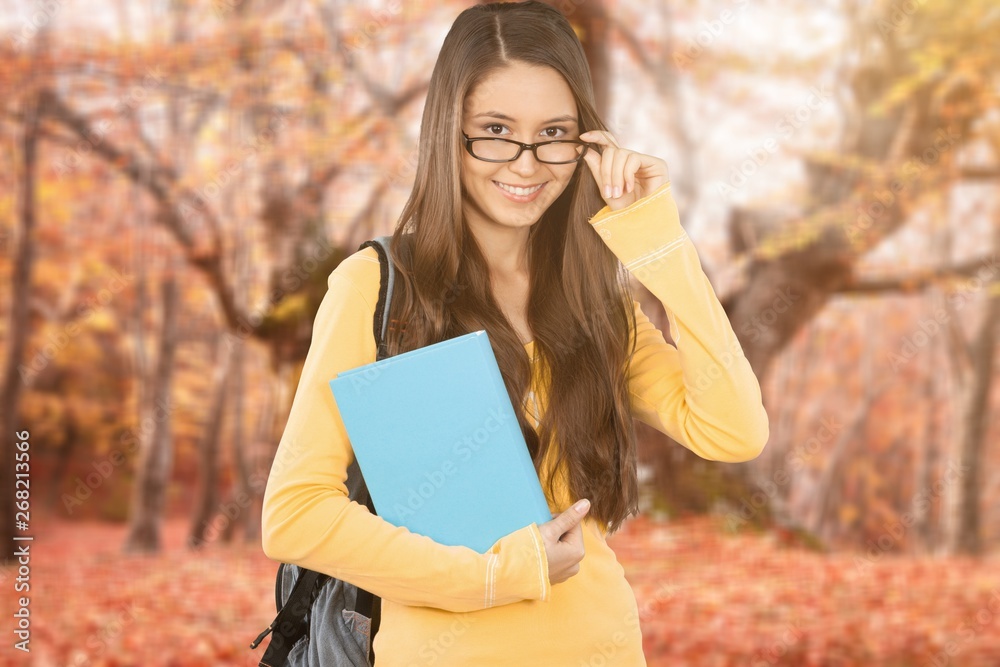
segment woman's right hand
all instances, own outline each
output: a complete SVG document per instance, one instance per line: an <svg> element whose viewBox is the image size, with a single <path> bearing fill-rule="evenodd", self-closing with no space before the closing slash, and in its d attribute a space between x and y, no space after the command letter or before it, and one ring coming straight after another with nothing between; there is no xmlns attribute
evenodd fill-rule
<svg viewBox="0 0 1000 667"><path fill-rule="evenodd" d="M590 508L589 500L583 500L585 507L580 510L575 509L580 503L575 504L548 522L539 525L547 556L549 577L551 584L561 583L579 572L579 564L585 554L581 522Z"/></svg>

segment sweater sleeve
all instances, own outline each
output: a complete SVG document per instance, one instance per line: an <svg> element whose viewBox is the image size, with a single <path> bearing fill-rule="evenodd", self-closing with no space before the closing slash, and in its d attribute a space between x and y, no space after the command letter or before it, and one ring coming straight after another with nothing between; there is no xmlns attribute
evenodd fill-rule
<svg viewBox="0 0 1000 667"><path fill-rule="evenodd" d="M769 436L768 418L763 406L760 387L728 319L700 263L695 247L682 227L669 182L643 198L613 213L607 205L589 220L591 225L634 277L660 300L667 314L675 346L670 346L635 301L636 329L636 350L629 365L629 384L634 414L639 420L663 432L704 459L732 462L751 460L761 452Z"/></svg>
<svg viewBox="0 0 1000 667"><path fill-rule="evenodd" d="M346 484L347 468L355 458L328 382L342 371L374 361L376 354L372 326L373 308L350 277L351 256L329 275L328 288L316 315L310 345L286 425L272 463L263 498L262 517L262 546L267 557L324 573L360 587L380 597L402 604L433 607L455 612L478 610L529 599L550 600L551 586L542 536L535 522L500 539L483 555L465 546L448 546L390 523L349 498Z"/></svg>

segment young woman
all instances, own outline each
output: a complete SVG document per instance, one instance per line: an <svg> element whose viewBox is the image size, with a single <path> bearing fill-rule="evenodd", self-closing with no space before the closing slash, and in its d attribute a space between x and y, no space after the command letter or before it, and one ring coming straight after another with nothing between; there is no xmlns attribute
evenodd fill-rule
<svg viewBox="0 0 1000 667"><path fill-rule="evenodd" d="M533 2L482 4L462 11L446 38L432 75L422 122L416 182L393 237L392 257L399 270L392 306L388 351L395 354L486 328L521 425L555 519L540 526L534 523L499 540L487 554L438 543L387 522L348 499L345 478L354 456L327 382L338 373L376 360L372 321L381 277L377 257L371 247L347 257L329 276L329 290L315 318L313 340L269 478L263 505L263 546L268 557L327 573L381 596L381 624L373 645L378 666L645 665L636 599L605 537L638 509L633 417L651 425L707 460L743 461L757 457L769 435L758 384L678 217L664 160L621 147L597 114L585 52L567 20L553 7ZM648 288L667 309L673 347L631 298L629 274Z"/></svg>

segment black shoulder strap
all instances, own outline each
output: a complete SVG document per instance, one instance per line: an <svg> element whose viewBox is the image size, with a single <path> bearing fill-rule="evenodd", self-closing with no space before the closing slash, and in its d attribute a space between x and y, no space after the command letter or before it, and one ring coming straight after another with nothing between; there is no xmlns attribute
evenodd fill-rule
<svg viewBox="0 0 1000 667"><path fill-rule="evenodd" d="M377 351L376 360L382 360L388 356L385 338L388 327L391 300L393 292L395 272L389 249L392 235L384 235L365 242L359 246L358 251L370 246L374 248L379 258L380 268L380 286L378 299L373 319L373 332ZM380 600L367 590L358 587L355 610L371 619L370 636L373 640L380 624ZM372 514L377 514L362 478L361 488L366 500L365 504ZM371 655L374 659L374 650Z"/></svg>
<svg viewBox="0 0 1000 667"><path fill-rule="evenodd" d="M370 246L374 248L379 256L381 276L378 300L373 319L373 331L377 352L376 360L381 360L387 356L387 351L385 345L385 338L389 320L390 306L394 284L395 272L389 251L389 245L392 239L392 235L384 235L365 242L359 246L358 251Z"/></svg>
<svg viewBox="0 0 1000 667"><path fill-rule="evenodd" d="M322 585L329 577L324 574L303 568L293 587L288 599L277 614L271 625L260 634L249 647L254 649L268 634L273 632L272 637L259 664L265 667L273 665L284 665L293 644L302 636L308 632L306 614L312 601L312 595L317 586ZM279 568L279 578L281 573Z"/></svg>

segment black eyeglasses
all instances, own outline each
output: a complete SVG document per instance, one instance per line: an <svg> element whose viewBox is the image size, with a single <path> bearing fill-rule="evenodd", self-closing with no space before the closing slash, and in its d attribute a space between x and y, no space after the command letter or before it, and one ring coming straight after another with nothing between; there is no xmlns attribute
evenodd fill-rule
<svg viewBox="0 0 1000 667"><path fill-rule="evenodd" d="M463 132L466 150L474 157L480 160L490 162L508 162L517 160L524 150L530 150L538 161L547 164L566 164L576 162L583 158L591 144L578 140L563 139L529 144L507 139L491 137L481 137L471 138Z"/></svg>

